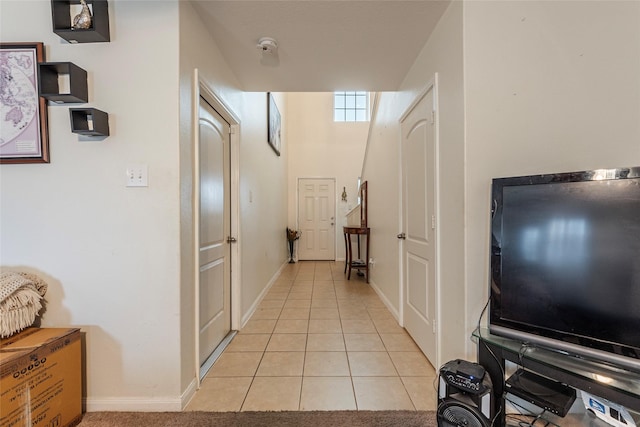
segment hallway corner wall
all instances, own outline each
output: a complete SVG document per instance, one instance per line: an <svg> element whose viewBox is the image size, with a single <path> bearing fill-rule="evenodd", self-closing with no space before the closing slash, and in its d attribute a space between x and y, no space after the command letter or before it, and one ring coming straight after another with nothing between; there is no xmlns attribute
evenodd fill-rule
<svg viewBox="0 0 640 427"><path fill-rule="evenodd" d="M469 337L488 298L489 285L491 178L631 166L640 165L640 3L619 1L533 2L470 2L464 4L466 155L466 174L467 274L466 306L470 316L465 335ZM469 340L469 357L474 356L475 348Z"/></svg>
<svg viewBox="0 0 640 427"><path fill-rule="evenodd" d="M3 42L39 41L44 43L47 62L69 61L87 71L88 105L109 113L109 137L89 138L70 132L69 105L48 105L48 130L51 160L50 164L4 164L0 166L0 252L3 267L38 274L48 285L41 327L58 328L78 327L82 330L85 383L83 393L87 410L180 409L180 358L178 313L180 309L179 278L179 248L178 115L178 1L156 2L150 9L147 2L109 2L111 42L70 44L52 32L51 1L0 1L0 37ZM130 163L148 165L149 187L126 188L126 169Z"/></svg>
<svg viewBox="0 0 640 427"><path fill-rule="evenodd" d="M289 150L288 137L285 131L288 120L288 110L286 96L280 93L273 93L276 104L281 116L281 147L278 157L267 141L267 93L243 92L242 106L239 110L241 118L240 173L240 220L241 226L239 239L242 255L241 275L242 279L242 314L243 318L254 307L257 300L288 258L288 250L286 238L287 210L287 162Z"/></svg>
<svg viewBox="0 0 640 427"><path fill-rule="evenodd" d="M398 279L400 275L399 242L396 235L402 231L401 201L400 117L438 72L439 136L439 152L438 179L441 190L439 197L439 258L438 263L441 286L439 312L441 345L437 352L439 361L464 356L466 315L458 309L458 304L465 299L464 274L464 114L463 84L462 7L461 2L452 2L445 12L405 78L398 92L381 92L377 115L371 129L363 178L369 181L369 214L372 219L371 251L378 260L371 273L372 279L398 312L402 304Z"/></svg>
<svg viewBox="0 0 640 427"><path fill-rule="evenodd" d="M193 70L197 68L200 77L209 88L239 120L239 146L236 151L239 157L238 185L239 227L238 243L240 252L240 319L245 317L287 258L285 231L287 219L287 140L285 131L282 135L281 155L277 156L267 142L267 94L263 92L248 92L244 91L223 57L214 40L204 26L198 13L191 2L180 2L180 137L181 277L181 387L184 392L195 377L194 336L194 310L193 267L194 263L192 222L193 214L192 204L193 114L192 108ZM286 124L287 116L286 98L280 94L275 94L276 102L282 117L283 129Z"/></svg>
<svg viewBox="0 0 640 427"><path fill-rule="evenodd" d="M345 256L342 228L346 223L346 213L357 204L358 191L357 180L361 172L369 122L335 122L333 108L333 92L304 93L292 92L286 94L288 106L287 137L289 142L288 183L288 226L294 228L298 220L297 190L298 178L336 178L336 219L335 224L336 260L344 260ZM348 196L347 202L342 202L341 195L344 187Z"/></svg>

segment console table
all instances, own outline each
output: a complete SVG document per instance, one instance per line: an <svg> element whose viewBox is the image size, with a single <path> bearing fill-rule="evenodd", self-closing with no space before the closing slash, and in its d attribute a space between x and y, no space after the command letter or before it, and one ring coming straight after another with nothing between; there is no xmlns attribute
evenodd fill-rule
<svg viewBox="0 0 640 427"><path fill-rule="evenodd" d="M369 252L370 230L368 227L345 227L343 229L345 241L346 254L345 273L348 273L347 279L350 280L351 273L351 269L364 270L366 277L366 282L369 283ZM351 238L353 235L357 236L357 246L358 256L357 261L353 261L353 254ZM360 244L360 236L365 236L366 240L366 245L365 258L360 262L361 251Z"/></svg>
<svg viewBox="0 0 640 427"><path fill-rule="evenodd" d="M370 230L367 225L368 221L368 184L365 180L360 186L359 190L360 202L360 226L347 226L343 227L343 231L345 243L346 260L345 263L345 273L349 272L347 278L350 281L351 269L364 270L366 277L366 282L369 283L369 258L370 236ZM360 259L361 254L360 241L361 236L365 236L366 240L366 248L364 261ZM352 236L357 236L357 261L353 261Z"/></svg>
<svg viewBox="0 0 640 427"><path fill-rule="evenodd" d="M621 405L634 412L640 412L640 373L630 371L607 364L533 346L520 341L491 334L488 328L479 328L474 331L473 338L478 345L478 361L490 376L493 384L494 402L493 415L498 414L496 425L505 426L505 411L500 409L505 407L505 361L510 361L544 376L554 379L570 386Z"/></svg>

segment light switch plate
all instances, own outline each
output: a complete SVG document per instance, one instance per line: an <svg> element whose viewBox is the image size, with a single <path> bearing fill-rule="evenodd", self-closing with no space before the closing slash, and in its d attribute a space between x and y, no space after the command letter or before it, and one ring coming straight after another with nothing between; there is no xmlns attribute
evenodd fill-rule
<svg viewBox="0 0 640 427"><path fill-rule="evenodd" d="M148 187L148 168L146 164L131 164L127 166L126 173L126 187Z"/></svg>

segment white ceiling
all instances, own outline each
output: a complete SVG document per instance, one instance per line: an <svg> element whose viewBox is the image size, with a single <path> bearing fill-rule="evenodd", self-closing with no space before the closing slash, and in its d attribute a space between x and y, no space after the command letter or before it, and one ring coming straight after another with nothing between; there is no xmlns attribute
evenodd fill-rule
<svg viewBox="0 0 640 427"><path fill-rule="evenodd" d="M345 90L361 90L380 91L397 89L446 8L450 0L385 0L381 1L361 0L192 0L193 5L212 35L229 65L245 91L301 92ZM260 37L272 37L278 41L277 55L263 55L256 47Z"/></svg>

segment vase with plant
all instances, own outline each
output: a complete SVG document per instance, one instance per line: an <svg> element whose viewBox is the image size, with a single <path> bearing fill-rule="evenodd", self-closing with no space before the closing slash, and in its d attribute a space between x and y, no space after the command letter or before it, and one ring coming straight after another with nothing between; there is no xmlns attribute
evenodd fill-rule
<svg viewBox="0 0 640 427"><path fill-rule="evenodd" d="M294 242L300 238L301 233L300 231L287 228L286 230L288 243L289 245L289 254L290 256L289 263L295 263L294 259L293 258L294 246Z"/></svg>

